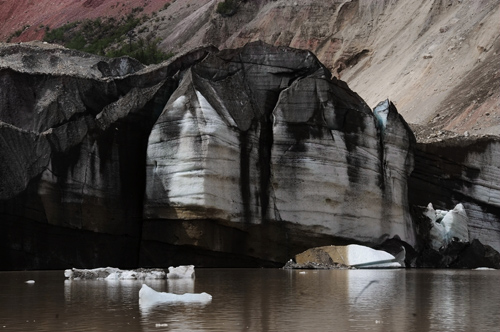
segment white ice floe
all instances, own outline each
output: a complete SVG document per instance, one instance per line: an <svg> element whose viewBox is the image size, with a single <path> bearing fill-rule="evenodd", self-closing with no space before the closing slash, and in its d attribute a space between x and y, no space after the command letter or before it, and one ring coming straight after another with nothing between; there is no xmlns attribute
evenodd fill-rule
<svg viewBox="0 0 500 332"><path fill-rule="evenodd" d="M143 284L139 292L139 305L147 307L159 303L195 303L206 304L212 301L212 296L209 294L204 292L202 293L194 293L176 294L163 292L159 292L151 288L145 284Z"/></svg>
<svg viewBox="0 0 500 332"><path fill-rule="evenodd" d="M436 250L438 250L442 247L446 247L453 239L461 242L469 242L468 217L462 204L457 204L454 209L449 211L439 210L434 210L433 206L430 202L424 214L431 220L430 241L431 247Z"/></svg>
<svg viewBox="0 0 500 332"><path fill-rule="evenodd" d="M27 284L34 284L35 282L35 280L28 280L24 282Z"/></svg>
<svg viewBox="0 0 500 332"><path fill-rule="evenodd" d="M481 270L479 271L488 270L497 270L493 268L483 267L479 267L472 270Z"/></svg>
<svg viewBox="0 0 500 332"><path fill-rule="evenodd" d="M65 277L71 280L90 279L122 280L166 279L166 272L162 269L148 269L126 270L122 270L117 268L107 267L106 268L84 269L78 269L74 268L65 270L64 273Z"/></svg>
<svg viewBox="0 0 500 332"><path fill-rule="evenodd" d="M195 278L195 276L194 265L184 265L186 266L182 266L174 267L172 266L168 268L169 272L167 274L167 278L170 279L176 279L191 278Z"/></svg>
<svg viewBox="0 0 500 332"><path fill-rule="evenodd" d="M402 252L396 257L389 253L385 251L380 250L376 250L366 246L358 245L353 244L346 246L347 256L344 264L359 268L395 268L404 267L405 252L403 247Z"/></svg>

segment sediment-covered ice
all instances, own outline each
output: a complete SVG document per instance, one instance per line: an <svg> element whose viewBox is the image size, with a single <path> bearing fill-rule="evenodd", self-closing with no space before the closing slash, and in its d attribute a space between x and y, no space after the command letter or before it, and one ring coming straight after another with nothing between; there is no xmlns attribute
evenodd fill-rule
<svg viewBox="0 0 500 332"><path fill-rule="evenodd" d="M71 280L90 279L122 280L133 280L156 279L166 279L166 272L162 269L146 269L126 270L122 270L117 268L109 267L104 268L86 269L78 269L74 268L65 270L64 274L66 278Z"/></svg>
<svg viewBox="0 0 500 332"><path fill-rule="evenodd" d="M406 253L403 247L398 255L394 256L386 251L376 250L366 246L353 244L345 246L326 246L313 248L309 249L302 253L296 255L295 260L298 265L307 265L311 263L316 263L325 266L329 266L333 264L339 264L344 267L367 268L399 268L405 266L404 260Z"/></svg>
<svg viewBox="0 0 500 332"><path fill-rule="evenodd" d="M195 278L195 274L194 265L187 265L175 267L172 266L168 268L169 272L167 273L162 269L143 269L143 268L132 270L123 270L116 268L110 267L90 269L67 269L64 273L66 278L73 280L86 279L126 280L162 279L176 279Z"/></svg>
<svg viewBox="0 0 500 332"><path fill-rule="evenodd" d="M151 288L145 284L143 284L139 292L139 305L148 307L157 303L198 303L205 304L211 302L212 298L210 294L204 292L200 293L194 293L176 294L163 292L159 292Z"/></svg>

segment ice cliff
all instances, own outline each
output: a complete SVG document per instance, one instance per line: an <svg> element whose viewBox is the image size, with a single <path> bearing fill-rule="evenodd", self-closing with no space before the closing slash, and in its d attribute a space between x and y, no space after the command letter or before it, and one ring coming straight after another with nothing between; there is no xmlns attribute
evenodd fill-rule
<svg viewBox="0 0 500 332"><path fill-rule="evenodd" d="M407 180L413 165L411 147L414 141L413 135L390 102L385 105L388 114L386 131L382 132L372 112L360 97L350 90L344 82L330 79L330 74L310 52L269 46L261 43L252 43L241 49L214 53L185 72L179 85L153 127L149 137L147 153L143 240L168 244L192 246L223 252L234 252L274 261L289 259L287 250L318 241L333 241L347 239L370 243L376 242L382 235L399 236L410 243L415 241L407 206Z"/></svg>
<svg viewBox="0 0 500 332"><path fill-rule="evenodd" d="M431 201L435 208L447 210L461 203L467 214L470 240L477 239L500 252L500 169L499 165L500 155L500 142L497 136L479 136L470 138L458 137L443 141L439 141L417 144L415 151L415 169L409 181L409 190L410 200L413 205L427 206Z"/></svg>
<svg viewBox="0 0 500 332"><path fill-rule="evenodd" d="M296 254L314 246L355 243L377 245L389 238L397 238L413 246L418 244L409 208L408 185L413 168L415 137L390 100L380 103L374 112L343 82L334 78L311 52L254 42L239 49L219 51L209 47L194 50L159 65L145 67L131 58L108 59L49 46L7 45L0 47L0 251L2 269L48 268L112 266L127 267L190 264L205 266L281 265ZM472 212L471 227L480 227ZM499 229L495 218L491 228Z"/></svg>

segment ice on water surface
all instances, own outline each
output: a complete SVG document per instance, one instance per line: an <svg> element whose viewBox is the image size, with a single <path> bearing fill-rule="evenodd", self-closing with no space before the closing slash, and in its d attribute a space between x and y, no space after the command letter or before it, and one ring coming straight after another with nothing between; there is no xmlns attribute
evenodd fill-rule
<svg viewBox="0 0 500 332"><path fill-rule="evenodd" d="M139 292L139 304L142 311L147 311L153 306L157 304L165 303L176 304L209 304L212 300L212 296L206 292L198 293L190 293L178 294L162 292L158 292L145 284L143 284Z"/></svg>
<svg viewBox="0 0 500 332"><path fill-rule="evenodd" d="M168 268L169 272L168 271L167 278L170 279L176 279L191 278L195 278L195 276L194 265L186 265L184 266L174 267L172 266Z"/></svg>
<svg viewBox="0 0 500 332"><path fill-rule="evenodd" d="M141 280L164 279L168 278L173 279L194 278L195 276L194 265L185 265L187 266L169 267L169 271L168 275L163 269L146 269L142 268L133 270L123 270L116 268L110 267L90 269L78 269L74 268L65 270L64 273L65 277L71 280L103 279L108 280Z"/></svg>
<svg viewBox="0 0 500 332"><path fill-rule="evenodd" d="M65 277L71 280L101 279L112 280L131 280L166 279L166 272L162 269L146 269L126 270L110 267L104 267L106 268L84 269L78 269L74 268L65 270L64 273Z"/></svg>

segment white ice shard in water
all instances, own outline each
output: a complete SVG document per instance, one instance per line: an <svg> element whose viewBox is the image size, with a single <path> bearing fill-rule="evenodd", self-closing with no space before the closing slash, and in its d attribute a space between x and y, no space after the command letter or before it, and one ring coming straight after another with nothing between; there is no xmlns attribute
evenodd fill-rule
<svg viewBox="0 0 500 332"><path fill-rule="evenodd" d="M182 266L174 267L172 266L168 268L169 272L167 274L167 278L170 279L178 279L191 278L195 278L195 276L194 265L184 265L186 266Z"/></svg>
<svg viewBox="0 0 500 332"><path fill-rule="evenodd" d="M166 279L166 272L162 269L146 269L126 270L110 267L104 267L106 268L84 269L78 269L74 268L65 270L64 273L65 277L71 280L103 279L110 280L133 280Z"/></svg>
<svg viewBox="0 0 500 332"><path fill-rule="evenodd" d="M141 307L149 307L155 304L160 303L191 303L206 304L212 302L212 296L209 294L204 292L200 293L194 293L176 294L163 292L159 292L151 288L145 284L143 284L139 292L139 303Z"/></svg>
<svg viewBox="0 0 500 332"><path fill-rule="evenodd" d="M457 204L454 209L449 211L439 210L434 210L432 203L429 203L425 212L423 213L431 220L430 239L430 244L433 249L438 250L442 247L446 247L452 240L463 242L469 242L468 217L462 204Z"/></svg>
<svg viewBox="0 0 500 332"><path fill-rule="evenodd" d="M339 256L339 261L341 256L344 260L344 264L359 268L399 268L404 266L405 251L403 246L401 253L396 257L386 251L380 250L376 250L366 246L352 244L345 246L344 255ZM339 254L341 254L339 250Z"/></svg>

